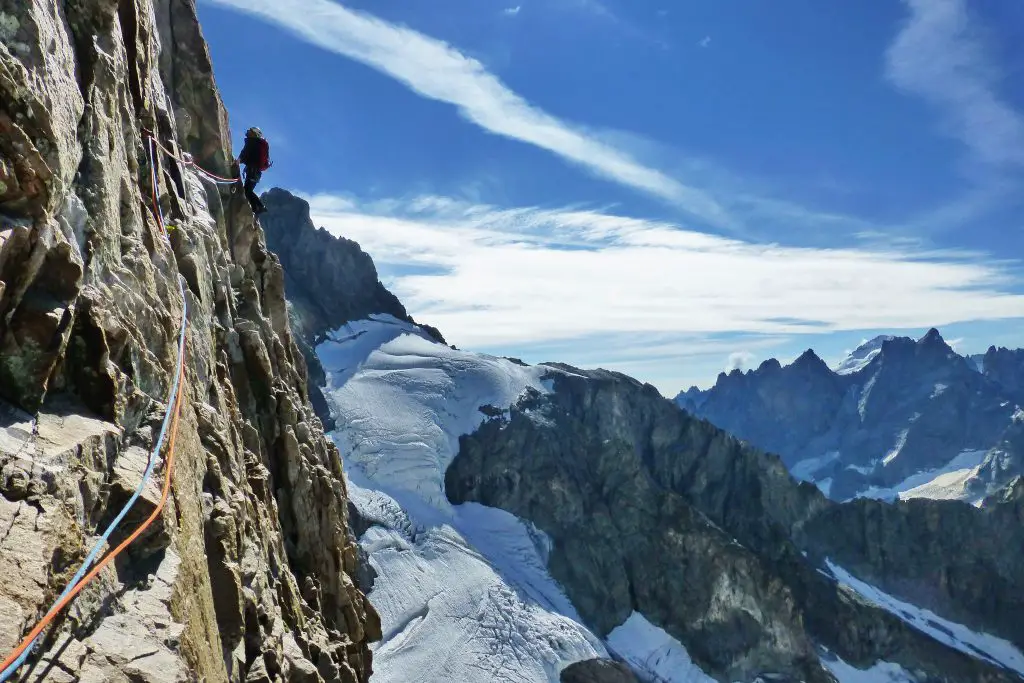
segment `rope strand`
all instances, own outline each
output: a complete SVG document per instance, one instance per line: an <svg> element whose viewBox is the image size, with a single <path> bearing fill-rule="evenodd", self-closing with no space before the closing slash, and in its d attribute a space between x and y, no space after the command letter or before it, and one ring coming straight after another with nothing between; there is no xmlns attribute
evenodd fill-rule
<svg viewBox="0 0 1024 683"><path fill-rule="evenodd" d="M228 178L217 175L201 167L192 159L190 155L184 155L185 158L180 157L160 143L149 131L145 131L146 136L161 150L166 154L184 166L193 168L208 179L219 184L232 184L242 181L241 177L233 178Z"/></svg>
<svg viewBox="0 0 1024 683"><path fill-rule="evenodd" d="M62 598L56 603L25 638L19 646L0 666L4 667L3 681L15 671L10 666L30 645L53 619L93 578L146 530L163 510L169 493L176 453L175 444L180 414L181 398L184 392L180 392L176 399L169 443L169 450L165 480L160 501L148 518L126 539L104 558ZM184 373L184 365L182 364L178 380L182 380Z"/></svg>
<svg viewBox="0 0 1024 683"><path fill-rule="evenodd" d="M150 454L148 463L142 479L133 495L97 541L81 566L42 620L14 651L0 665L0 683L8 680L27 659L36 645L41 632L59 611L75 597L94 576L147 528L164 507L173 469L174 447L182 397L181 382L184 375L184 363L188 308L182 279L179 274L178 287L182 302L182 320L180 329L175 377L168 399L168 406L175 406L165 414L158 440ZM166 435L169 419L172 423L164 493L159 504L150 517L124 542L83 578L84 574L140 496L153 474ZM162 234L167 239L166 223L158 200L158 180L156 166L156 147L164 149L147 130L147 150L150 162L150 178L152 185L153 208Z"/></svg>
<svg viewBox="0 0 1024 683"><path fill-rule="evenodd" d="M73 588L77 584L106 544L113 532L119 525L141 495L145 487L151 478L159 457L165 439L168 426L172 418L172 412L169 408L166 412L156 444L150 453L149 460L142 479L132 496L94 545L91 551L54 604L59 603ZM180 368L184 354L185 335L187 312L187 307L183 315L179 334L178 357L175 378L168 397L167 405L170 409L177 401L177 396L180 389ZM0 683L6 680L18 668L24 663L37 643L36 637L11 665L0 671ZM183 287L179 279L179 293L185 302Z"/></svg>

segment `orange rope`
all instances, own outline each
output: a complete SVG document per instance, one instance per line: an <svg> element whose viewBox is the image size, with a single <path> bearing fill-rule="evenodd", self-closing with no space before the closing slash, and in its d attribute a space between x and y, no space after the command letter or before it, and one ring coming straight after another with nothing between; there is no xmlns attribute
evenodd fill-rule
<svg viewBox="0 0 1024 683"><path fill-rule="evenodd" d="M185 366L182 362L179 378L180 389L176 398L168 450L167 469L161 498L157 506L146 521L141 524L133 533L104 558L57 604L46 614L21 643L0 665L0 671L5 669L20 656L57 614L64 607L108 564L114 559L144 531L150 526L162 510L168 497L172 477L175 455L175 443L180 413L181 400L184 393L184 382Z"/></svg>

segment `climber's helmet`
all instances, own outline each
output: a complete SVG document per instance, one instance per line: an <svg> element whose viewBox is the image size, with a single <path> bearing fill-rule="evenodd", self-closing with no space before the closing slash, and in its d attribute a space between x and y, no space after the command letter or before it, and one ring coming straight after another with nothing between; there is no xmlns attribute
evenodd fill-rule
<svg viewBox="0 0 1024 683"><path fill-rule="evenodd" d="M261 130L257 127L252 127L247 130L246 137L249 138L262 138L263 134Z"/></svg>

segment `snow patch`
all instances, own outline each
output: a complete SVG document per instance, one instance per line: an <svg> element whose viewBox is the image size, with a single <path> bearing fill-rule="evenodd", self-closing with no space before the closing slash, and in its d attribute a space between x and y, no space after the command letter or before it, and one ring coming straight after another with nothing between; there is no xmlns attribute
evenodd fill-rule
<svg viewBox="0 0 1024 683"><path fill-rule="evenodd" d="M1008 641L986 633L976 632L962 625L945 619L927 610L902 601L856 578L826 558L827 566L835 579L864 598L898 617L908 624L938 641L971 656L1008 669L1024 676L1024 654Z"/></svg>
<svg viewBox="0 0 1024 683"><path fill-rule="evenodd" d="M652 624L641 614L634 611L628 619L609 634L607 640L609 649L628 663L640 679L646 683L715 683L715 679L711 678L693 662L684 646L664 630Z"/></svg>
<svg viewBox="0 0 1024 683"><path fill-rule="evenodd" d="M882 459L883 465L889 465L899 454L906 443L909 432L909 428L901 431L894 446Z"/></svg>
<svg viewBox="0 0 1024 683"><path fill-rule="evenodd" d="M968 500L970 496L967 487L970 481L978 474L987 454L983 449L962 452L943 467L913 474L895 486L888 488L872 487L857 495L861 497L892 501L899 499L922 498L941 500Z"/></svg>
<svg viewBox="0 0 1024 683"><path fill-rule="evenodd" d="M894 338L893 336L882 335L875 338L864 343L851 353L833 369L835 373L841 375L847 375L856 373L868 366L875 357L880 353L883 343Z"/></svg>
<svg viewBox="0 0 1024 683"><path fill-rule="evenodd" d="M870 669L862 670L850 665L840 658L832 653L827 652L820 657L822 663L833 675L839 683L916 683L917 678L897 664L878 660Z"/></svg>
<svg viewBox="0 0 1024 683"><path fill-rule="evenodd" d="M862 420L865 419L866 415L869 397L878 377L877 371L866 383L861 390L858 402L858 414Z"/></svg>
<svg viewBox="0 0 1024 683"><path fill-rule="evenodd" d="M791 469L791 473L795 478L803 481L814 482L814 475L827 466L840 458L840 451L830 451L821 456L804 459L795 464Z"/></svg>

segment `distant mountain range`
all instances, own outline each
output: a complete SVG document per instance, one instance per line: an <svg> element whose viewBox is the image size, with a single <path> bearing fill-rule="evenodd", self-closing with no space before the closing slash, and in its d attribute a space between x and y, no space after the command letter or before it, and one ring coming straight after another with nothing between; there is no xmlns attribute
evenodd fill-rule
<svg viewBox="0 0 1024 683"><path fill-rule="evenodd" d="M754 370L722 373L711 390L692 388L677 395L678 405L761 449L780 455L795 477L813 482L834 500L867 497L886 499L921 497L962 499L976 504L1024 471L1024 349L989 348L986 354L967 357L954 352L935 328L919 339L882 335L861 345L833 369L809 349L787 367L771 358Z"/></svg>

